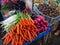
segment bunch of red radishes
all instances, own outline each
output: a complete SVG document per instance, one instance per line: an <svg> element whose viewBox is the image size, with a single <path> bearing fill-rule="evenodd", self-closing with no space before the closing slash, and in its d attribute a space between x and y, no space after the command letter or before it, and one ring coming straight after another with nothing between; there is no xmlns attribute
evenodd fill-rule
<svg viewBox="0 0 60 45"><path fill-rule="evenodd" d="M48 29L48 21L46 21L44 17L39 15L37 15L34 20L34 24L35 24L38 30L38 32L40 32L44 31Z"/></svg>

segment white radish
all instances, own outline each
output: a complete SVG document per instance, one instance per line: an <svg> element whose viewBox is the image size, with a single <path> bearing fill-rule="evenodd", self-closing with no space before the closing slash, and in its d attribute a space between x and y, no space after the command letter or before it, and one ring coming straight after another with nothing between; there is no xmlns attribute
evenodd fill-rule
<svg viewBox="0 0 60 45"><path fill-rule="evenodd" d="M7 19L1 22L5 23L16 20L15 17L18 15L14 15L12 16Z"/></svg>

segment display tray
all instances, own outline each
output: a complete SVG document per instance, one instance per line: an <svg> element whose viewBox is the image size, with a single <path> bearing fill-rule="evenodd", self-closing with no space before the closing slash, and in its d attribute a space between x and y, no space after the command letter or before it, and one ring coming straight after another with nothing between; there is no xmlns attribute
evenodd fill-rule
<svg viewBox="0 0 60 45"><path fill-rule="evenodd" d="M53 17L48 16L44 14L40 11L39 11L37 7L38 7L39 4L34 4L33 9L33 10L36 14L44 16L49 23L49 25L51 25L55 23L60 21L60 15L53 18Z"/></svg>

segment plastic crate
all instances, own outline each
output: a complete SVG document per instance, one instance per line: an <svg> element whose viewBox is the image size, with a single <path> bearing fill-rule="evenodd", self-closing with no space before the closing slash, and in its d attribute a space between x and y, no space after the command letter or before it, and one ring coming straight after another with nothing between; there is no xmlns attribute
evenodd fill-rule
<svg viewBox="0 0 60 45"><path fill-rule="evenodd" d="M34 4L33 9L33 11L39 15L42 14L40 15L44 16L49 23L50 26L55 23L60 21L60 15L54 18L51 17L46 15L39 11L37 7L38 7L38 4Z"/></svg>

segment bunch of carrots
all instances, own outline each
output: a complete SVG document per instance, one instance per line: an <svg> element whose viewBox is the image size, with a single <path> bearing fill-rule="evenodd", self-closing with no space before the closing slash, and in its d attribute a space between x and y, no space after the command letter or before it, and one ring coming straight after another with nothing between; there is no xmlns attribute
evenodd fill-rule
<svg viewBox="0 0 60 45"><path fill-rule="evenodd" d="M20 20L15 24L10 27L9 32L7 32L3 38L2 38L4 42L2 43L8 45L10 42L11 44L12 45L23 45L26 41L30 41L30 43L33 39L33 38L37 36L37 31L38 33L37 28L34 24L34 21L30 18L31 17L27 14L23 15L20 15Z"/></svg>

